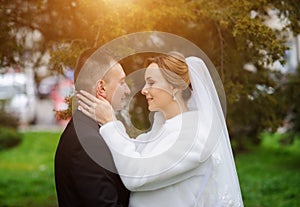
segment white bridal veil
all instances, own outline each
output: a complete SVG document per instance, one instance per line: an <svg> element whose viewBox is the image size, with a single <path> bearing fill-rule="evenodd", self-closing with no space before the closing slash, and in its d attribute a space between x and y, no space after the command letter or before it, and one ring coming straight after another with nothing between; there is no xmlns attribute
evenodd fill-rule
<svg viewBox="0 0 300 207"><path fill-rule="evenodd" d="M211 123L211 127L206 128L207 138L204 145L206 149L201 154L204 160L211 156L213 161L213 168L210 180L206 186L202 186L206 189L210 185L215 187L217 191L214 200L218 201L217 206L243 206L242 198L233 156L226 124L224 115L217 92L208 70L204 62L199 57L189 57L185 59L188 66L191 83L193 89L189 106L201 112L199 113L210 120L203 120ZM200 188L198 196L199 198L203 189ZM203 122L199 121L199 125L205 124Z"/></svg>

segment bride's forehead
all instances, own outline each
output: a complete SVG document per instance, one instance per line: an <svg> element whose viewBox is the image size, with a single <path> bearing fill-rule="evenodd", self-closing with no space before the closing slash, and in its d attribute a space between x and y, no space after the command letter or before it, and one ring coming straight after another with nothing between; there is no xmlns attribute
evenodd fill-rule
<svg viewBox="0 0 300 207"><path fill-rule="evenodd" d="M148 67L145 72L145 79L150 78L157 78L155 79L160 78L158 79L163 78L163 76L161 72L161 71L157 65L156 66L158 67Z"/></svg>

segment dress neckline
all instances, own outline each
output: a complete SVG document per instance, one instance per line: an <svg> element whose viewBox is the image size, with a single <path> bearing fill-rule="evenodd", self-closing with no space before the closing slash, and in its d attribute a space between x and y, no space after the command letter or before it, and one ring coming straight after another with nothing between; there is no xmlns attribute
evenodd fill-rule
<svg viewBox="0 0 300 207"><path fill-rule="evenodd" d="M182 113L180 113L169 119L166 119L165 121L166 125L168 123L172 123L176 121L179 121L178 119L181 119L180 122L182 119L182 117L186 116L190 114L193 114L197 111L189 111L191 110L187 111Z"/></svg>

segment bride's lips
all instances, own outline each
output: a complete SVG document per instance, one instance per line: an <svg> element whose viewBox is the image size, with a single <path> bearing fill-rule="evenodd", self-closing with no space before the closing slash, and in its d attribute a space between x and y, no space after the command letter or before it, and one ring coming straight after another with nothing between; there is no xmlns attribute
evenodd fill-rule
<svg viewBox="0 0 300 207"><path fill-rule="evenodd" d="M146 98L148 102L152 101L154 99L149 97L147 98Z"/></svg>

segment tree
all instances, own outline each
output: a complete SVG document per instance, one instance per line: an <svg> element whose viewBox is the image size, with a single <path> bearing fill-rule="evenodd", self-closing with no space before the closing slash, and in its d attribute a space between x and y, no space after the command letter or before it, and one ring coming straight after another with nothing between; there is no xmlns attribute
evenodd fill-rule
<svg viewBox="0 0 300 207"><path fill-rule="evenodd" d="M214 0L210 1L198 0L176 0L172 1L150 0L127 0L123 1L115 0L48 0L6 1L2 0L1 11L9 22L9 28L14 31L24 27L31 31L39 31L42 35L39 48L43 51L51 51L51 68L56 71L61 71L62 66L74 67L78 55L86 48L101 45L121 35L142 31L156 30L168 32L184 37L198 45L210 58L217 68L224 84L227 96L228 116L227 116L229 128L232 138L242 145L244 137L250 137L254 144L258 142L257 134L263 130L276 130L286 114L279 112L281 106L276 95L280 87L281 73L269 70L269 65L277 61L284 63L285 45L286 32L290 31L298 35L300 31L300 5L294 0L238 0ZM272 29L264 23L270 18L274 12L284 24L283 29ZM255 70L251 72L244 69L245 64L252 64ZM11 9L10 14L7 9Z"/></svg>
<svg viewBox="0 0 300 207"><path fill-rule="evenodd" d="M281 97L281 101L284 102L285 109L288 113L286 119L287 124L287 128L291 133L290 141L291 140L292 142L295 137L295 135L300 134L300 110L298 104L300 100L300 89L299 91L300 83L300 64L297 69L295 74L287 74L285 81L284 80L283 85L281 88L281 93L279 94Z"/></svg>

